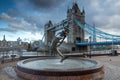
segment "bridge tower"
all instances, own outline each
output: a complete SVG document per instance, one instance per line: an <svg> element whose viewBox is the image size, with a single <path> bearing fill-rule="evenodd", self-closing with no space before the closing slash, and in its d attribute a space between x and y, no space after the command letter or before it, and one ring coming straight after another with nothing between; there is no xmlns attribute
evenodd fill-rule
<svg viewBox="0 0 120 80"><path fill-rule="evenodd" d="M49 21L49 22L45 24L44 28L45 32L44 30L45 34L45 45L48 46L52 43L51 42L55 35L55 31L50 30L46 30L50 27L53 26L52 21Z"/></svg>
<svg viewBox="0 0 120 80"><path fill-rule="evenodd" d="M84 30L82 29L74 23L73 19L77 19L79 21L83 24L85 23L85 13L84 9L81 11L78 6L76 2L74 2L72 8L69 8L67 11L67 18L69 21L69 29L70 27L69 31L70 29L67 39L68 44L71 44L71 51L75 52L79 51L79 52L85 49L84 46L82 47L81 48L76 46L75 43L77 41L84 42Z"/></svg>

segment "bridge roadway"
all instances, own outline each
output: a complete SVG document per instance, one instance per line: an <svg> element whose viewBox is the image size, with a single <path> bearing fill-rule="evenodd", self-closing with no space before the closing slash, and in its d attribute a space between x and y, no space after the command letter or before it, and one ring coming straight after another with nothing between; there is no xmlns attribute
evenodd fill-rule
<svg viewBox="0 0 120 80"><path fill-rule="evenodd" d="M76 41L76 43L74 43L78 46L82 46L93 45L120 45L120 41L111 41L99 42L84 42Z"/></svg>

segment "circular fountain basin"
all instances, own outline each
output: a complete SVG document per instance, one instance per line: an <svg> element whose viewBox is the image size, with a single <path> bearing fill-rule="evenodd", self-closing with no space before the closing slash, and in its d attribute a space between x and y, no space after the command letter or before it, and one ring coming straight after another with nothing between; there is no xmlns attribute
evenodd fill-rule
<svg viewBox="0 0 120 80"><path fill-rule="evenodd" d="M59 58L51 57L44 57L42 58L37 58L24 60L20 61L17 64L17 68L16 66L15 70L20 77L31 80L61 80L59 79L64 80L82 80L80 79L84 78L84 80L91 80L95 79L99 80L103 78L104 71L103 70L103 65L100 64L100 62L93 60L87 59L73 58L71 57L67 59L62 62L61 63Z"/></svg>

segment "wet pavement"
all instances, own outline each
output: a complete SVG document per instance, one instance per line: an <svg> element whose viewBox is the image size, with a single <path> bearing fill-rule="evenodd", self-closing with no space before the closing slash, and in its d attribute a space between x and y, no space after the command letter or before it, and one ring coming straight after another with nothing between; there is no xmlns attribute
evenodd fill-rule
<svg viewBox="0 0 120 80"><path fill-rule="evenodd" d="M105 71L105 75L103 80L120 80L120 67L112 65L106 62L102 62L102 63L104 66ZM20 79L19 77L17 77L15 72L13 68L14 67L6 67L3 69L2 70L11 77L11 80L22 80L24 79ZM0 78L0 80L1 80L1 79Z"/></svg>
<svg viewBox="0 0 120 80"><path fill-rule="evenodd" d="M105 72L105 76L103 80L120 80L120 67L112 65L108 63L102 63L104 64Z"/></svg>

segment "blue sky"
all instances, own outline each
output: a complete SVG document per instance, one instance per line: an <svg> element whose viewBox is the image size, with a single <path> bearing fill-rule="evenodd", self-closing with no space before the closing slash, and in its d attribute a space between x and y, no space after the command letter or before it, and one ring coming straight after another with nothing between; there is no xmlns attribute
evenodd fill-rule
<svg viewBox="0 0 120 80"><path fill-rule="evenodd" d="M44 24L50 20L52 20L53 23L57 23L62 20L66 18L66 13L67 9L72 7L72 5L75 0L0 0L0 40L4 39L3 38L3 35L6 35L6 39L8 40L12 40L16 41L19 36L23 41L30 41L37 40L41 39L43 34L44 28ZM84 8L86 13L86 22L92 25L94 22L96 26L99 29L109 33L120 35L119 31L120 23L120 0L76 0L81 10Z"/></svg>

